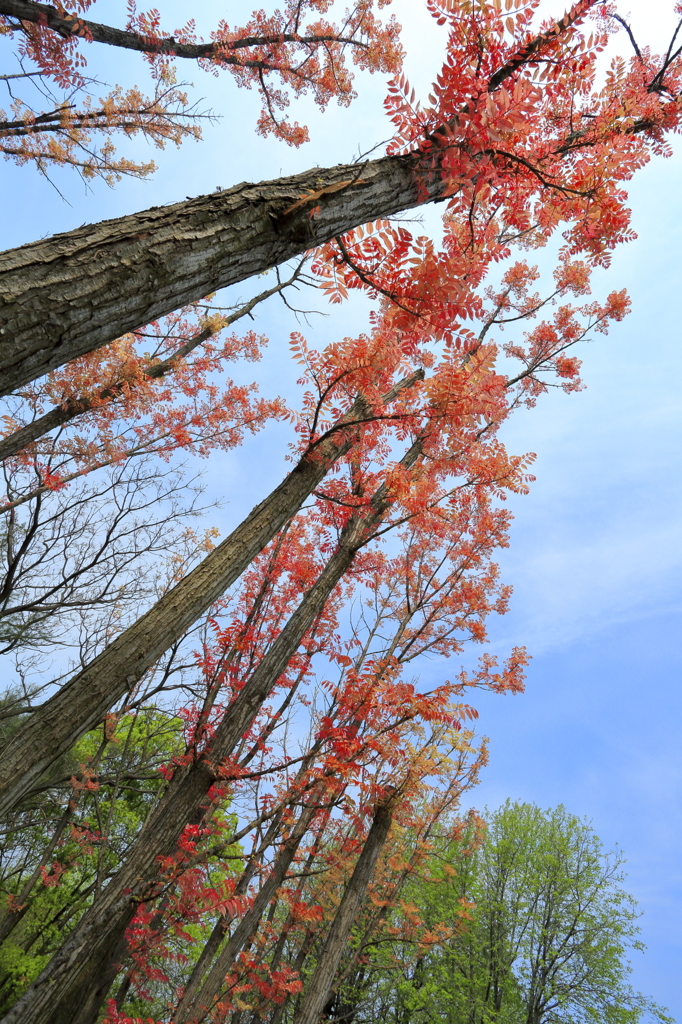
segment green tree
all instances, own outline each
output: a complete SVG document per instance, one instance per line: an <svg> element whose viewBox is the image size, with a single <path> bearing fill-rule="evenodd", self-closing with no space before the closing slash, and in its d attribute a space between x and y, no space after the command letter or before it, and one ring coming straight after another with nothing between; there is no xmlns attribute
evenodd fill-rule
<svg viewBox="0 0 682 1024"><path fill-rule="evenodd" d="M402 1024L424 1021L452 1024L631 1024L644 1020L671 1021L662 1009L630 987L628 952L644 949L639 937L637 902L622 887L622 854L607 853L590 825L561 807L546 812L534 805L508 801L489 816L481 844L442 841L435 850L429 875L411 884L405 895L411 907L419 909L422 925L421 940L382 945L372 986L361 1013L353 1012L353 1018L393 1020ZM443 923L451 928L448 938L439 941Z"/></svg>
<svg viewBox="0 0 682 1024"><path fill-rule="evenodd" d="M58 763L51 778L38 788L20 815L14 815L0 837L0 985L0 1011L5 1011L41 970L94 897L121 864L164 785L164 777L158 768L184 752L181 720L159 709L147 708L141 712L108 719L104 727L86 734ZM200 940L203 926L188 924L185 930ZM217 885L226 873L222 864L212 871ZM177 953L183 961L191 960L192 948ZM148 993L147 1010L154 1009L155 991ZM162 978L156 985L162 1004L165 990ZM5 733L14 720L10 719L3 723ZM174 964L166 956L166 970ZM170 942L179 945L171 935Z"/></svg>

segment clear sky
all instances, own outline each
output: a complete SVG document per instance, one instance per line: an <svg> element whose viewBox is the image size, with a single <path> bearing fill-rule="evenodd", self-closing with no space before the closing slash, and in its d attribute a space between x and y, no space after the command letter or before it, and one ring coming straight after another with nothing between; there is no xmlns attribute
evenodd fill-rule
<svg viewBox="0 0 682 1024"><path fill-rule="evenodd" d="M491 762L471 802L495 806L508 796L549 806L562 802L575 814L588 816L607 845L620 844L628 859L628 885L643 909L642 928L649 952L635 962L634 984L682 1018L682 936L682 761L679 742L682 705L682 529L680 459L682 436L680 327L682 315L682 145L671 159L652 162L632 183L631 202L638 239L618 252L610 269L598 276L596 296L627 286L634 304L631 316L582 350L587 390L577 395L551 394L531 413L518 415L507 427L504 439L512 452L536 451L536 481L529 496L515 500L511 548L501 558L505 579L515 587L508 616L491 624L492 646L502 654L513 644L527 644L533 656L524 697L479 697L480 731L491 738ZM313 142L298 152L254 136L257 96L236 89L227 77L216 80L191 67L181 70L222 120L206 129L204 142L158 154L159 171L150 182L124 181L113 191L98 183L88 193L73 175L55 176L68 203L32 171L0 163L2 249L87 222L253 180L351 159L390 134L380 109L386 83L378 77L359 79L360 97L348 111L332 108L322 117L305 102L298 118L310 124ZM211 495L227 501L216 522L225 533L283 475L287 428L275 425L241 450L212 458L207 478ZM297 324L277 305L270 305L257 324L272 340L261 368L247 367L247 378L257 375L264 393L294 394L295 371L287 360L287 335ZM422 0L400 0L395 11L407 26L408 72L418 87L428 87L442 44L436 27L421 15ZM642 41L660 43L672 27L672 2L638 2L632 17ZM315 343L362 329L362 302L302 328ZM140 60L133 55L106 52L95 66L110 84L143 79ZM225 15L235 24L251 8L241 0L225 7L219 0L205 0L196 16L200 32ZM91 16L116 25L124 24L124 0L99 0ZM186 2L163 0L158 4L170 29L187 19ZM427 671L435 680L452 672L453 666L431 663ZM546 2L545 8L561 15L564 5Z"/></svg>

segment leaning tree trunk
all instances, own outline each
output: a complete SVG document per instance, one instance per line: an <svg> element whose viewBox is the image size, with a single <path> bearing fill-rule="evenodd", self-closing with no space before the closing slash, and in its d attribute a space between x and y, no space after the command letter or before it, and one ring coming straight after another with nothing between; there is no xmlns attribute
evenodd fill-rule
<svg viewBox="0 0 682 1024"><path fill-rule="evenodd" d="M138 905L152 898L154 885L159 881L159 857L173 856L185 825L199 822L210 807L209 791L217 779L220 763L230 756L255 717L333 591L351 565L358 550L369 541L395 499L385 483L375 492L366 509L350 518L341 534L337 549L227 711L209 746L193 764L178 768L157 807L146 822L123 867L110 882L53 959L4 1018L0 1024L74 1024L74 1006L79 1008L78 1024L93 1021L108 992L100 984L102 978L108 978L111 961L120 959L123 937ZM399 464L409 470L422 456L422 440L417 438Z"/></svg>
<svg viewBox="0 0 682 1024"><path fill-rule="evenodd" d="M231 935L212 966L198 993L185 992L172 1017L171 1024L185 1024L189 1021L204 1020L212 1010L228 973L240 951L253 936L269 904L284 881L288 870L315 814L314 793L310 797L311 804L305 807L274 862L272 870L256 895L251 905Z"/></svg>
<svg viewBox="0 0 682 1024"><path fill-rule="evenodd" d="M183 987L183 995L175 1008L171 1024L176 1024L188 1007L193 1006L204 979L233 923L234 915L224 912L219 917ZM262 856L253 855L234 889L234 897L245 896L256 871L258 864L262 862ZM267 832L260 845L260 853L269 849L277 838L287 804L283 804L280 810L271 822ZM297 781L306 773L307 765L299 770ZM297 791L296 796L300 801L300 795Z"/></svg>
<svg viewBox="0 0 682 1024"><path fill-rule="evenodd" d="M351 408L322 441L305 454L284 481L203 561L144 615L111 643L103 652L40 707L12 737L0 755L0 817L7 814L26 794L45 770L70 748L79 737L98 724L102 717L229 587L284 524L292 518L329 469L352 445L362 422L376 415L361 395ZM383 397L389 402L402 390L423 377L421 369L400 382Z"/></svg>
<svg viewBox="0 0 682 1024"><path fill-rule="evenodd" d="M323 949L299 1007L294 1017L294 1024L317 1024L330 994L338 966L349 939L351 930L374 872L376 862L389 834L392 818L391 800L378 806L371 828L326 939Z"/></svg>
<svg viewBox="0 0 682 1024"><path fill-rule="evenodd" d="M421 201L438 199L446 188L439 172L418 176L419 157L413 155L389 157L360 164L312 169L300 174L258 184L243 183L229 189L175 204L89 225L0 254L0 395L6 394L57 367L216 290L256 275L364 223L408 209Z"/></svg>

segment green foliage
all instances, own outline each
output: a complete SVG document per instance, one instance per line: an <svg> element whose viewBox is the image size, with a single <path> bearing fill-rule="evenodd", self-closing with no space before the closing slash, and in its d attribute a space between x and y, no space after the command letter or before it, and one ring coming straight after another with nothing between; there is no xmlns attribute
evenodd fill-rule
<svg viewBox="0 0 682 1024"><path fill-rule="evenodd" d="M420 910L421 936L390 942L388 934L377 945L371 987L367 987L361 1017L401 1024L591 1024L637 1024L648 1019L670 1024L672 1018L629 986L629 950L640 950L637 903L622 887L621 854L607 854L590 825L560 807L544 812L534 805L507 802L489 816L484 841L478 845L440 840L427 871L405 891L406 900Z"/></svg>
<svg viewBox="0 0 682 1024"><path fill-rule="evenodd" d="M0 890L2 894L1 928L7 936L0 946L0 1011L6 1010L46 964L90 902L124 860L164 782L157 768L184 749L181 722L158 710L148 709L85 735L55 769L50 779L35 792L22 814L13 818L5 828L0 849Z"/></svg>

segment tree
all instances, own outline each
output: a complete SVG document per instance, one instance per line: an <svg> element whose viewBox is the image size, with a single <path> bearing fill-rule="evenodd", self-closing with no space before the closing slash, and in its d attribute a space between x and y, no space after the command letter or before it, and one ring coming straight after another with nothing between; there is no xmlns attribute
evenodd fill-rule
<svg viewBox="0 0 682 1024"><path fill-rule="evenodd" d="M425 930L451 927L447 941L414 943L407 953L397 945L383 961L371 998L355 1010L359 1019L373 1019L380 1000L383 1018L455 1022L466 1020L476 1024L496 1020L517 1024L549 1024L553 1022L671 1020L657 1005L630 989L628 951L640 949L637 903L622 887L621 853L607 854L590 825L560 807L543 812L535 805L508 802L487 816L482 841L475 845L443 839L435 846L430 878L409 883L405 892ZM464 908L465 920L452 930Z"/></svg>
<svg viewBox="0 0 682 1024"><path fill-rule="evenodd" d="M32 503L11 510L0 522L2 557L0 576L0 653L34 657L67 645L80 634L82 660L87 660L106 642L115 624L135 618L141 608L155 598L174 577L173 556L181 551L188 532L194 545L198 539L187 523L201 512L197 497L177 473L167 468L165 473L148 461L133 466L117 467L94 485L83 484L65 493L38 494ZM166 579L162 565L167 558Z"/></svg>
<svg viewBox="0 0 682 1024"><path fill-rule="evenodd" d="M537 176L506 182L504 171L496 192L478 185L474 213L462 193L450 202L448 220L452 227L440 254L424 239L414 239L402 230L395 231L381 224L365 243L358 239L340 240L338 252L322 253L318 273L332 272L337 280L329 286L339 291L338 278L344 264L367 287L394 301L382 314L382 329L375 332L373 352L398 329L404 337L402 347L421 345L435 337L447 343L474 344L451 326L453 317L480 314L480 300L474 292L491 261L507 255L510 246L503 230L520 229L523 237L538 184ZM45 729L39 725L39 717L34 717L30 747L27 736L17 737L13 750L7 750L2 766L3 778L17 784L17 757L28 769L24 782L30 786L31 772L45 769L44 751L55 757L66 741L66 718L60 702L68 704L71 729L79 692L88 694L85 706L76 714L84 729L90 728L115 698L143 674L167 644L175 642L182 633L241 572L253 556L285 522L343 453L336 445L336 437L330 436L331 446L321 447L322 438L315 438L295 473L257 511L200 567L168 599L139 624L135 641L131 633L120 639L120 647L127 652L126 665L121 665L117 646L105 656L111 661L111 676L101 661L45 709L42 720L51 722ZM600 259L622 229L622 208L617 215L607 197L591 188L575 197L576 189L557 193L551 184L544 186L540 196L547 205L535 230L541 241L561 217L583 218L586 201L592 212L589 227L578 222L575 247L593 250L593 259ZM572 15L558 32L542 33L527 44L523 61L515 49L505 72L484 80L496 88L546 46L552 51L561 35L570 31L574 20ZM559 355L578 335L565 335L565 324L552 337L551 359L546 339L542 340L535 357L549 369L548 358L561 377L575 375L575 365ZM568 270L559 271L559 291L586 288L586 269L567 263ZM386 265L386 247L391 256L389 275L367 266L368 261ZM491 35L495 46L488 63L498 63L499 33ZM598 149L604 159L613 160L613 147L590 147L590 153ZM463 18L464 40L471 42L472 26ZM402 350L388 347L389 359L402 358ZM396 116L404 133L405 111L399 106ZM639 146L637 133L632 139L627 133L625 147ZM466 227L458 227L457 212L463 216L467 209ZM451 35L453 47L462 43L453 28ZM528 379L534 375L529 363L521 377ZM569 79L565 86L568 98L575 90ZM452 157L449 146L442 150L447 163ZM491 32L498 14L490 9ZM519 315L531 315L535 307L526 307ZM423 306L431 306L428 318L422 313ZM552 104L552 124L559 120ZM370 376L375 380L378 368L375 363ZM500 311L509 299L502 296ZM167 604L175 609L169 618ZM520 93L519 104L527 103ZM11 799L20 795L17 787ZM94 687L91 675L99 680ZM416 155L423 160L423 150ZM346 377L346 367L339 370Z"/></svg>

